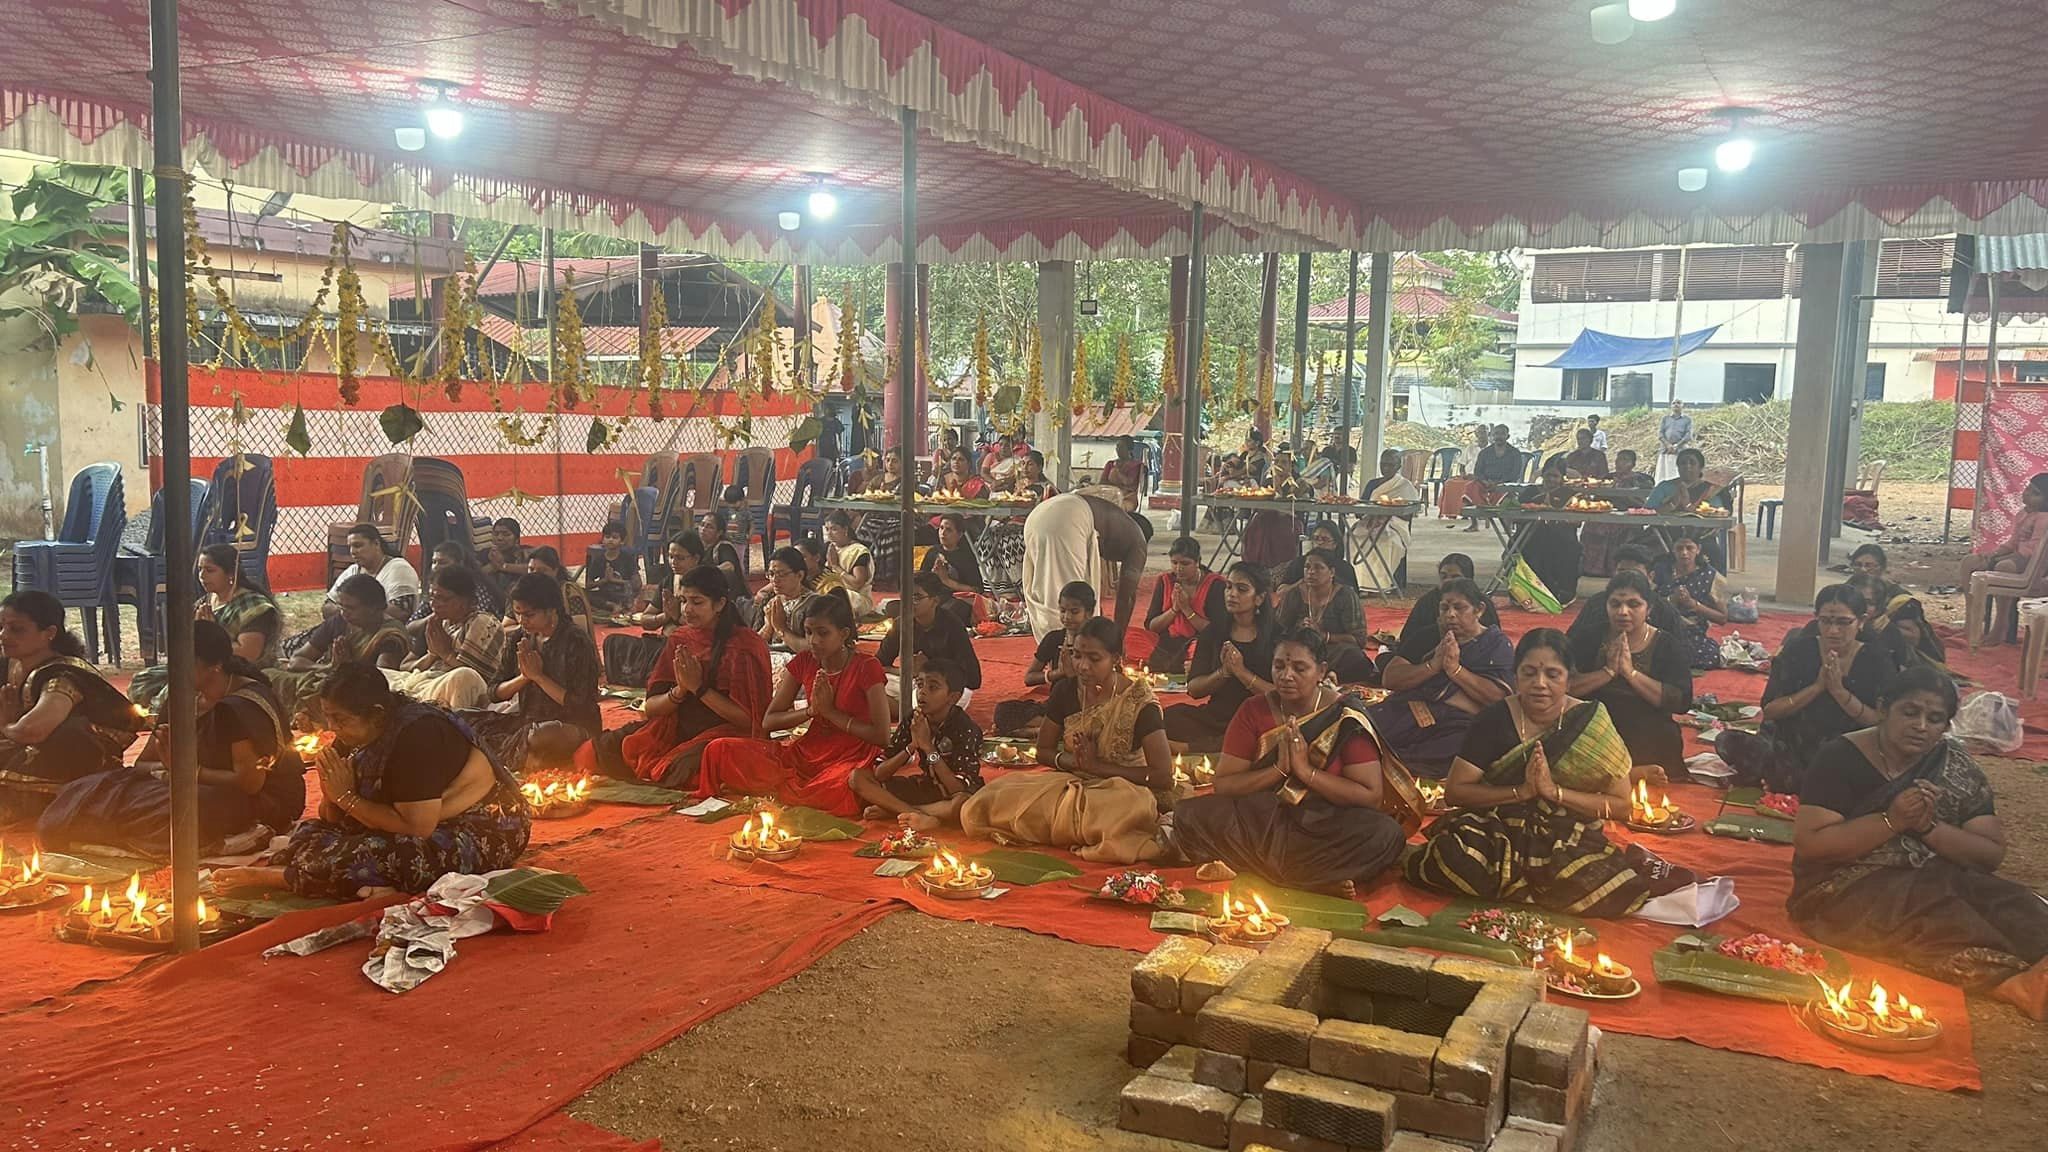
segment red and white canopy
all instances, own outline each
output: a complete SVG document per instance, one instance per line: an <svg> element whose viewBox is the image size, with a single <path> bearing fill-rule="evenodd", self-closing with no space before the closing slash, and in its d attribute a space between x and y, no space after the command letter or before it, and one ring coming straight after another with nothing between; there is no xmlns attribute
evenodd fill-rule
<svg viewBox="0 0 2048 1152"><path fill-rule="evenodd" d="M287 190L387 200L473 216L596 230L737 257L845 264L898 258L899 107L920 112L918 258L926 261L1161 256L1187 249L1185 206L1201 201L1216 220L1212 251L1831 240L1960 231L2048 231L2048 74L2035 67L2048 35L2030 0L1955 0L1936 6L1854 0L1693 0L1618 46L1592 44L1584 4L1541 0L527 0L183 0L187 155L217 177ZM147 163L147 6L135 0L13 0L0 46L0 146L98 162ZM1755 168L1692 196L1676 190L1675 169L1704 162L1727 105L1751 106L1761 149ZM422 78L455 83L470 124L460 139L406 154L393 145L393 127L418 123ZM797 207L817 174L827 174L845 203L835 227L779 232L775 213Z"/></svg>

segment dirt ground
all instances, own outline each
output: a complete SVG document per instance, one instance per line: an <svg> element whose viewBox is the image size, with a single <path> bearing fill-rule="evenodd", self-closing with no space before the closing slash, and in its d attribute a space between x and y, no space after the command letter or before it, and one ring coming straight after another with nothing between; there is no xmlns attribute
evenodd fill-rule
<svg viewBox="0 0 2048 1152"><path fill-rule="evenodd" d="M707 1023L622 1070L572 1106L577 1117L637 1139L658 1137L669 1152L746 1147L752 1152L972 1152L1163 1151L1184 1146L1116 1131L1116 1093L1133 1072L1122 1063L1132 953L1081 946L1018 931L940 921L904 911L879 923L791 981ZM2039 1149L2039 1118L2048 1112L2048 1026L2032 1024L2003 1004L1973 999L1971 1017L1985 1087L1981 1094L1944 1093L1676 1042L1610 1035L1603 1049L1593 1115L1580 1146L1589 1152L1730 1148L1754 1152L1818 1152L1955 1148L1966 1137L1974 1152ZM2006 872L2021 881L2048 888L2048 767L2001 760L1989 765L2011 842Z"/></svg>

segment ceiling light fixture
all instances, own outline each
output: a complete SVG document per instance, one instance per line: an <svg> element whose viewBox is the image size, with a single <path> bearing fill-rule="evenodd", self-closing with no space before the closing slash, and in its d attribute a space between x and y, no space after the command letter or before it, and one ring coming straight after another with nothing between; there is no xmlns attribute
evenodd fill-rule
<svg viewBox="0 0 2048 1152"><path fill-rule="evenodd" d="M794 210L785 210L778 213L778 226L785 231L795 231L799 229L802 223L802 217L800 213Z"/></svg>
<svg viewBox="0 0 2048 1152"><path fill-rule="evenodd" d="M1709 170L1704 167L1685 167L1678 170L1677 175L1679 188L1685 192L1698 192L1705 188L1709 178Z"/></svg>
<svg viewBox="0 0 2048 1152"><path fill-rule="evenodd" d="M1749 167L1754 157L1755 143L1748 138L1739 136L1728 139L1717 145L1714 151L1715 166L1725 173L1738 173Z"/></svg>
<svg viewBox="0 0 2048 1152"><path fill-rule="evenodd" d="M1633 20L1643 22L1654 22L1663 20L1673 14L1677 6L1677 0L1627 0L1627 13Z"/></svg>
<svg viewBox="0 0 2048 1152"><path fill-rule="evenodd" d="M1629 13L1629 5L1620 1L1601 5L1590 10L1591 35L1596 44L1612 45L1624 42L1632 35L1634 22Z"/></svg>
<svg viewBox="0 0 2048 1152"><path fill-rule="evenodd" d="M456 85L445 81L421 80L420 89L427 99L423 117L427 130L439 139L452 139L460 135L464 127L465 119L462 111L455 103Z"/></svg>
<svg viewBox="0 0 2048 1152"><path fill-rule="evenodd" d="M839 200L835 193L821 180L816 188L809 195L807 205L809 216L817 220L828 220L836 214L839 206Z"/></svg>
<svg viewBox="0 0 2048 1152"><path fill-rule="evenodd" d="M403 151L414 152L424 149L426 142L426 130L418 126L399 126L394 129L394 139L397 147Z"/></svg>

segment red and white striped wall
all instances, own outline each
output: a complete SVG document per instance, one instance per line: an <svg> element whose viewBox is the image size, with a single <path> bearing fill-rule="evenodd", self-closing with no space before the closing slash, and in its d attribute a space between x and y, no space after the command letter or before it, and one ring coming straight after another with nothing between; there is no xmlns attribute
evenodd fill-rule
<svg viewBox="0 0 2048 1152"><path fill-rule="evenodd" d="M561 418L561 489L557 492L555 438L551 433L537 446L520 446L505 441L489 389L472 381L453 402L437 387L417 389L390 378L363 377L359 401L353 408L340 402L335 376L225 369L215 372L194 369L191 380L192 471L204 478L233 451L267 455L274 461L279 507L267 572L278 591L325 587L328 526L355 520L367 462L393 449L379 425L379 413L402 400L421 412L427 426L409 445L413 454L447 459L462 470L474 515L519 518L529 544L554 543L559 503L570 563L577 563L652 451L719 452L730 477L733 459L749 445L722 446L713 415L730 421L741 414L740 397L729 391L667 395L667 418L657 423L643 416L640 396L610 391ZM792 398L752 400L752 445L777 449L778 500L786 499L798 464L811 453L786 449L790 431L810 410ZM539 429L549 393L539 385L501 388L498 398L506 415L524 412L529 435ZM145 414L152 491L162 483L160 393L152 371ZM594 416L614 420L633 413L614 442L598 454L583 451ZM313 447L303 458L284 443L294 403L304 405ZM239 425L233 417L237 400L245 414Z"/></svg>

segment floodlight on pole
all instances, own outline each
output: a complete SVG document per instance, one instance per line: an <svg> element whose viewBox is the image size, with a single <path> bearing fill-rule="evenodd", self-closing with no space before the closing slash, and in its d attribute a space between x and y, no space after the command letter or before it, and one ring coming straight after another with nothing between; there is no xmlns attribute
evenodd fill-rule
<svg viewBox="0 0 2048 1152"><path fill-rule="evenodd" d="M1737 136L1726 140L1716 146L1714 153L1715 165L1722 171L1728 173L1738 173L1749 167L1754 157L1755 149L1754 141L1744 136Z"/></svg>

